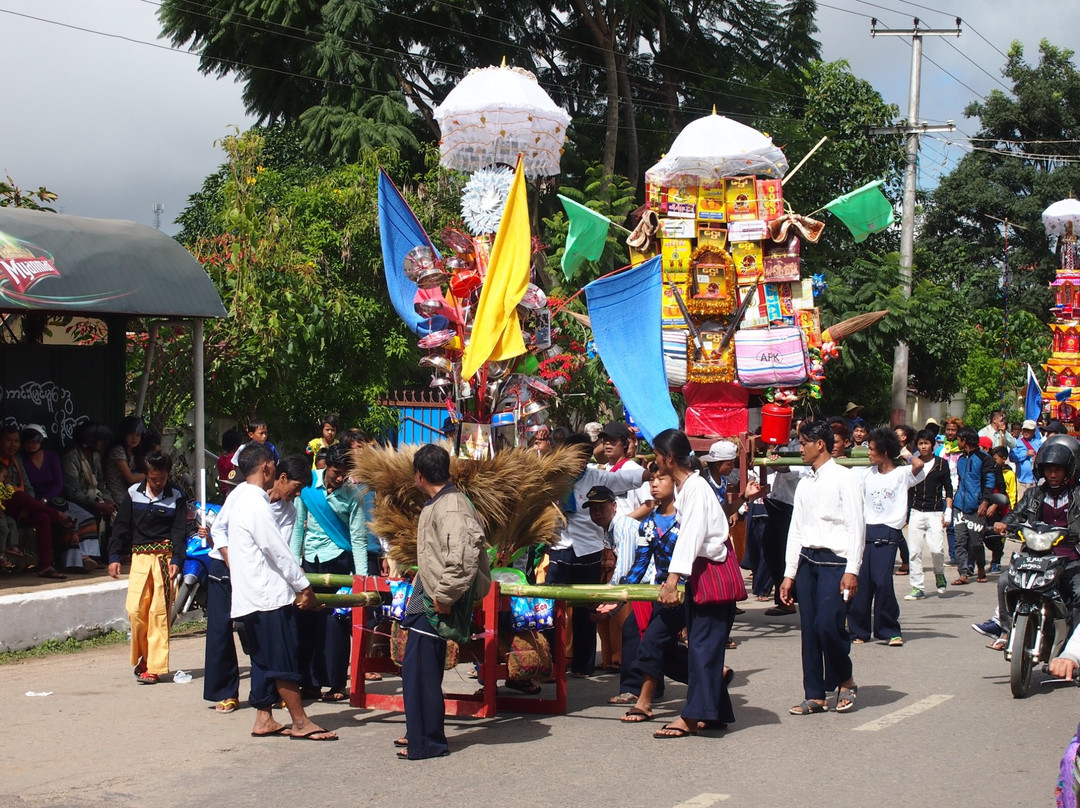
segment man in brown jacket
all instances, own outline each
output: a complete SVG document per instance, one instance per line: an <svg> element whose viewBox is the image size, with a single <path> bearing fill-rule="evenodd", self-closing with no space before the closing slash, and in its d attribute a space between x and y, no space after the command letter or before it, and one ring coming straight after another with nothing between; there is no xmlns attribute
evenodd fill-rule
<svg viewBox="0 0 1080 808"><path fill-rule="evenodd" d="M398 753L399 757L413 760L442 756L449 753L444 727L445 716L442 687L446 642L440 628L447 625L468 631L472 602L488 593L491 580L482 525L471 502L450 482L450 461L447 450L429 443L418 450L413 460L415 485L428 499L420 515L417 532L417 572L403 625L409 632L402 667L402 680L406 722L405 748Z"/></svg>

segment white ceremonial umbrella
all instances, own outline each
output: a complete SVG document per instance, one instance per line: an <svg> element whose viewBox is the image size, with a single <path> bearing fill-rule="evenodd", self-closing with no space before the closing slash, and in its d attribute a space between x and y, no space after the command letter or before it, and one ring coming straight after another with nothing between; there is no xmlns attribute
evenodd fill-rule
<svg viewBox="0 0 1080 808"><path fill-rule="evenodd" d="M714 111L712 115L692 121L679 134L664 157L646 172L646 181L658 185L677 185L680 179L688 176L706 180L715 180L730 176L759 174L774 178L782 178L788 169L788 163L783 153L766 134L726 117L718 115Z"/></svg>
<svg viewBox="0 0 1080 808"><path fill-rule="evenodd" d="M1073 198L1068 198L1051 204L1042 214L1042 219L1047 235L1052 236L1063 236L1067 234L1068 225L1073 224L1073 235L1080 235L1080 200Z"/></svg>
<svg viewBox="0 0 1080 808"><path fill-rule="evenodd" d="M441 163L444 167L471 172L496 164L515 166L518 153L523 154L525 174L530 178L557 175L564 142L571 118L539 85L534 74L521 68L504 66L472 69L450 93L434 113L441 132Z"/></svg>

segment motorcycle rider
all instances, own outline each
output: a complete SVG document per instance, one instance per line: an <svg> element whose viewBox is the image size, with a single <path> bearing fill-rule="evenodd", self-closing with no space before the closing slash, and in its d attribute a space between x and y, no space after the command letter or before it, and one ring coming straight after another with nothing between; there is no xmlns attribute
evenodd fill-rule
<svg viewBox="0 0 1080 808"><path fill-rule="evenodd" d="M1040 483L1028 489L1015 508L1003 521L996 522L993 527L995 532L1003 536L1011 526L1040 522L1069 529L1067 539L1053 548L1055 554L1069 559L1063 578L1062 593L1072 612L1073 625L1080 625L1080 555L1076 543L1080 533L1080 489L1077 485L1077 457L1080 447L1075 441L1058 440L1044 443L1040 448L1035 459L1036 476L1041 479ZM998 580L998 611L994 618L980 625L972 625L976 631L997 638L991 647L999 651L1006 647L1008 634L1011 628L1011 616L1006 605L1005 593L1009 585L1009 576L1003 573Z"/></svg>

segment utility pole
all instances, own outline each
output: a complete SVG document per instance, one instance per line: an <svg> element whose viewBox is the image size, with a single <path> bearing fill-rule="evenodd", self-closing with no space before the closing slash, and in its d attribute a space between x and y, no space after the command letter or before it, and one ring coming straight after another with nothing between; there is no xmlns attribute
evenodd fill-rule
<svg viewBox="0 0 1080 808"><path fill-rule="evenodd" d="M920 28L920 20L914 17L912 29L878 29L876 19L871 20L871 36L895 36L910 37L912 41L908 110L906 125L871 129L871 134L904 134L906 139L900 253L900 277L904 298L911 295L915 221L917 166L920 133L955 131L955 126L951 120L944 126L931 126L918 122L921 75L922 40L924 36L961 36L961 19L956 17L956 29L932 29ZM906 404L909 373L908 344L900 341L895 348L890 421L893 427L906 422Z"/></svg>

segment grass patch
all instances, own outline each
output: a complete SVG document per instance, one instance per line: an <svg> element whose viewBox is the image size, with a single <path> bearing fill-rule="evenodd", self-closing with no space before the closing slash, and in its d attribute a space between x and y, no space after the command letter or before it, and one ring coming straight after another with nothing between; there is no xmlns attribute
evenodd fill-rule
<svg viewBox="0 0 1080 808"><path fill-rule="evenodd" d="M37 646L27 649L0 653L0 665L56 655L64 655L76 653L94 648L124 644L128 642L126 631L111 630L86 639L67 638L63 640L51 639ZM206 629L206 620L188 621L173 627L172 632L173 637L203 633Z"/></svg>

